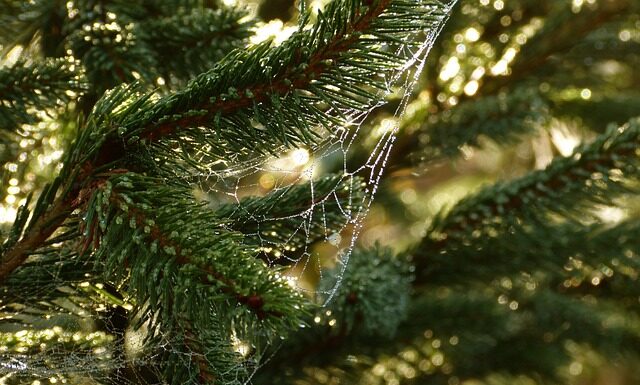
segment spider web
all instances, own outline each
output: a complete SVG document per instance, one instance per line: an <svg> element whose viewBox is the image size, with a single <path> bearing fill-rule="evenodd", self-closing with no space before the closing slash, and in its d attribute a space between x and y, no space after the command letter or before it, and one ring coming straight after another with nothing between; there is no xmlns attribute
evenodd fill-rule
<svg viewBox="0 0 640 385"><path fill-rule="evenodd" d="M309 296L316 296L318 282L329 279L321 273L328 267L337 266L343 273L349 266L349 259L377 190L398 130L397 124L382 126L373 134L370 116L384 105L392 93L400 100L392 114L396 119L402 115L418 80L429 52L455 4L455 0L448 2L442 17L434 27L408 39L419 39L423 43L414 45L402 44L395 48L395 54L406 62L404 66L385 78L386 90L381 92L378 104L366 111L356 110L328 111L347 118L349 124L313 148L276 149L280 156L260 157L231 165L212 165L207 175L201 175L196 195L212 203L213 208L234 207L232 214L242 218L242 224L253 227L246 235L257 240L256 247L267 264L275 268L285 267L282 274L292 286ZM150 354L142 346L146 327L132 328L126 314L129 305L116 288L95 280L89 267L80 263L70 267L59 263L63 256L57 255L33 264L51 263L51 269L45 275L29 278L34 283L31 292L17 293L5 291L0 308L0 320L9 325L0 329L0 384L48 383L99 384L137 384L160 383L161 376L151 368L164 351L173 350L173 342L168 337ZM247 199L253 196L282 196L283 202L293 187L311 198L305 207L279 207L273 211L285 214L255 215ZM255 353L250 345L232 336L236 351L246 358L238 375L237 384L250 383L252 375L245 377L242 373L255 373L266 360ZM336 274L334 282L322 286L332 288L322 293L325 302L331 301L344 274ZM75 281L65 274L64 285L60 285L61 268L76 268ZM43 314L34 298L54 309L53 316ZM187 369L197 361L185 354L184 364ZM362 159L363 148L369 148L368 156ZM60 301L60 293L69 294ZM21 306L4 307L9 303Z"/></svg>
<svg viewBox="0 0 640 385"><path fill-rule="evenodd" d="M346 269L351 252L362 229L363 222L373 201L399 128L397 124L403 114L422 71L431 48L447 20L451 10L457 1L453 0L447 3L443 18L431 29L423 32L422 43L416 46L400 45L394 55L405 59L405 64L397 72L385 77L386 90L381 92L377 104L364 111L359 110L327 111L346 117L349 124L315 147L280 151L284 155L279 157L260 157L240 164L232 165L203 176L207 183L201 185L201 189L219 200L225 199L238 205L238 210L243 211L243 197L257 193L277 194L295 185L305 185L311 198L310 205L285 217L251 218L257 222L264 224L286 220L297 222L294 230L278 235L277 241L264 237L260 229L253 234L260 239L260 247L274 257L267 259L270 265L283 263L292 267L288 276L293 285L310 268L314 268L322 278L323 267L321 258L313 258L313 248L320 248L324 245L333 252L333 262L339 264L341 269ZM383 125L379 127L375 140L366 159L354 158L355 153L364 151L361 144L372 139L372 133L366 129L374 126L369 119L373 112L386 105L392 93L399 101L392 115L393 125ZM335 188L316 199L316 186L327 173L340 175L343 179ZM327 225L328 206L336 207L342 218L331 226ZM301 249L290 250L287 246L295 237L301 235L305 240ZM330 301L340 283L342 274L338 274L338 279L327 293L326 302ZM322 225L323 236L319 239L313 237L311 233L318 224ZM299 289L316 293L316 288L309 289L300 284ZM346 199L339 192L339 188L349 191Z"/></svg>

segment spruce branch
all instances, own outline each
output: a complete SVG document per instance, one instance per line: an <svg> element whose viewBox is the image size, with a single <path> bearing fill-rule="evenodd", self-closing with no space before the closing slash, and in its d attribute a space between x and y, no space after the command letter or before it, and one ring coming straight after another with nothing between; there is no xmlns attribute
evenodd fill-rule
<svg viewBox="0 0 640 385"><path fill-rule="evenodd" d="M619 306L629 309L637 309L636 300L640 294L640 289L636 286L637 276L636 270L640 269L640 261L636 252L638 248L638 236L640 232L640 224L636 218L631 218L614 226L594 225L585 228L571 229L568 225L564 232L559 234L558 241L549 243L557 247L547 247L542 250L540 259L547 257L551 268L557 259L556 273L547 272L550 287L556 287L562 294L576 298L581 298L587 295L595 295L607 301L612 300L617 302ZM533 261L537 258L532 255L528 255ZM555 258L548 254L556 253Z"/></svg>
<svg viewBox="0 0 640 385"><path fill-rule="evenodd" d="M162 18L152 19L146 22L139 23L136 27L136 34L154 53L157 57L156 62L160 68L160 73L172 75L182 80L191 78L209 69L233 49L246 45L249 36L251 23L242 20L247 17L247 11L240 9L223 7L216 9L192 9Z"/></svg>
<svg viewBox="0 0 640 385"><path fill-rule="evenodd" d="M592 142L577 148L572 156L557 158L544 170L535 171L519 179L495 184L459 202L449 213L437 216L418 250L419 255L436 254L446 249L463 247L471 241L505 232L516 232L531 226L538 226L561 218L566 221L579 224L594 204L610 204L617 195L636 191L636 187L629 182L638 178L638 158L637 149L640 136L640 120L634 119L622 126L612 126ZM417 258L419 269L427 268L429 258Z"/></svg>
<svg viewBox="0 0 640 385"><path fill-rule="evenodd" d="M199 282L212 299L228 301L244 305L261 319L282 318L288 305L293 308L299 297L257 260L242 245L240 236L225 229L215 215L193 199L188 188L176 186L167 186L165 181L128 173L115 176L98 189L87 205L85 250L92 244L97 253L96 258L104 261L107 274L121 281L130 274L130 285L141 303L149 302L151 311L168 311L170 303L165 303L169 291L176 292L183 284L175 279ZM151 287L148 278L151 271L156 278ZM289 323L294 321L281 319L273 324ZM123 232L133 231L132 236L122 238ZM158 285L168 293L156 294ZM176 276L175 271L182 271L185 277Z"/></svg>
<svg viewBox="0 0 640 385"><path fill-rule="evenodd" d="M131 140L154 142L165 137L177 135L208 146L208 151L220 159L232 152L239 158L249 151L245 143L254 143L250 153L272 153L275 146L312 145L318 137L317 127L322 127L330 133L349 123L344 113L350 109L367 110L380 101L380 91L387 88L379 74L395 73L406 60L381 47L387 44L395 48L398 38L433 28L444 16L445 5L433 1L407 2L382 0L367 6L359 2L336 1L330 4L325 12L311 29L302 28L281 46L270 48L268 43L229 55L210 71L196 78L183 90L160 100L151 107L137 114L124 124L122 137L126 143ZM409 40L404 46L409 46L414 43Z"/></svg>
<svg viewBox="0 0 640 385"><path fill-rule="evenodd" d="M324 348L331 353L317 356L304 372L290 374L278 368L257 379L259 384L269 384L274 377L283 383L294 383L309 373L333 373L343 380L348 372L357 374L345 381L350 384L380 383L382 376L370 372L382 361L389 372L399 367L413 368L416 375L412 380L446 385L453 374L461 381L484 378L498 372L516 376L530 376L553 381L559 378L558 367L572 359L571 345L582 344L616 357L637 353L640 334L637 317L629 317L612 301L592 301L587 297L580 299L565 296L552 288L538 283L534 290L526 287L528 282L512 276L513 288L508 290L498 284L473 282L450 285L435 285L416 289L406 319L400 326L393 342L382 339L368 339L366 343L351 347L343 354L334 346ZM438 365L419 365L426 361ZM515 356L518 360L517 365L511 364Z"/></svg>
<svg viewBox="0 0 640 385"><path fill-rule="evenodd" d="M37 251L71 216L75 209L84 205L105 175L94 177L97 172L113 169L114 163L125 155L121 152L116 152L113 147L103 146L106 139L105 132L122 117L146 101L143 97L132 100L133 96L138 94L136 85L117 88L98 101L92 113L87 120L85 129L80 132L77 139L64 156L62 169L53 182L44 186L32 210L28 208L29 201L22 205L8 235L0 247L0 282L4 281L9 274L24 263L29 255ZM122 105L130 101L127 106ZM106 178L111 174L106 173Z"/></svg>
<svg viewBox="0 0 640 385"><path fill-rule="evenodd" d="M498 371L509 370L513 375L532 374L536 373L550 379L558 378L558 362L568 362L571 353L566 349L567 343L581 343L612 355L617 355L636 352L640 335L635 317L624 319L620 310L614 303L606 301L591 302L587 299L574 299L555 292L552 288L539 286L532 290L522 287L515 287L511 290L473 285L454 287L432 287L417 296L405 324L400 329L403 338L417 338L421 340L416 346L429 346L433 340L443 341L440 352L454 369L457 375L463 378L479 378ZM430 339L423 338L424 325L429 325ZM507 363L517 356L520 365L514 366ZM468 360L470 356L484 358L481 360ZM455 336L456 344L446 343ZM516 309L512 309L514 301L518 305ZM433 373L424 373L430 378Z"/></svg>
<svg viewBox="0 0 640 385"><path fill-rule="evenodd" d="M390 340L396 335L397 329L405 319L409 302L410 286L412 279L411 266L404 259L393 254L391 250L378 244L368 249L354 250L346 267L346 271L342 271L343 266L338 265L325 271L319 286L319 298L321 302L328 300L330 295L336 297L326 307L332 316L327 316L325 308L319 315L322 323L333 318L338 328L344 329L346 335L357 338L369 338L373 337ZM340 287L335 287L337 280L341 280Z"/></svg>
<svg viewBox="0 0 640 385"><path fill-rule="evenodd" d="M41 0L32 1L10 0L2 0L0 4L0 44L3 48L0 52L2 57L16 46L26 47L33 43L38 32L42 32L40 45L46 57L61 57L60 46L63 39L62 30L63 22L66 16L66 10L61 2Z"/></svg>
<svg viewBox="0 0 640 385"><path fill-rule="evenodd" d="M0 284L0 289L3 293L3 304L9 306L13 304L21 304L25 298L39 297L40 303L49 303L56 298L69 295L69 293L59 292L59 288L64 286L68 287L77 285L90 279L89 277L96 276L96 271L73 251L65 248L51 248L34 255L13 274Z"/></svg>
<svg viewBox="0 0 640 385"><path fill-rule="evenodd" d="M614 122L621 124L637 116L637 106L640 105L640 93L637 92L637 86L640 85L640 78L638 81L629 85L628 91L616 90L615 93L604 90L600 91L592 90L592 97L588 100L579 97L571 98L552 98L553 114L559 118L568 120L580 118L584 125L595 132L601 132L603 127L606 127L609 123Z"/></svg>
<svg viewBox="0 0 640 385"><path fill-rule="evenodd" d="M496 372L507 373L514 376L537 376L549 380L558 379L558 363L569 363L572 357L568 345L582 344L614 356L636 353L640 334L635 317L624 319L621 311L614 303L606 301L593 302L568 298L544 286L532 291L520 286L509 292L485 285L473 285L456 287L434 286L416 292L406 319L400 326L394 341L369 338L366 344L352 345L344 352L334 345L323 347L329 354L314 356L312 362L306 362L305 371L289 373L277 367L257 378L257 384L270 384L275 377L281 383L294 383L310 373L333 373L343 380L348 373L354 373L353 378L346 377L349 384L379 383L381 375L370 373L383 360L389 372L398 367L414 368L416 380L446 385L453 372L460 381L482 378ZM426 360L438 365L418 365ZM516 301L519 306L515 310L508 306ZM509 364L517 356L519 365ZM296 360L301 356L293 354Z"/></svg>
<svg viewBox="0 0 640 385"><path fill-rule="evenodd" d="M46 378L57 380L64 379L69 363L60 356L66 352L73 352L74 366L81 366L86 373L90 373L96 377L107 377L109 365L115 365L109 353L116 343L111 336L103 332L89 332L82 330L64 330L59 327L38 330L26 330L22 333L0 333L0 343L3 347L3 351L0 355L3 365L3 374L7 374L7 369L14 365L18 368L28 368L29 370L14 371L8 375L13 383L31 383L39 379Z"/></svg>
<svg viewBox="0 0 640 385"><path fill-rule="evenodd" d="M71 215L73 211L84 204L98 183L90 177L95 173L96 165L103 166L114 158L123 155L109 152L108 155L99 153L101 143L104 138L101 130L118 105L124 100L129 100L135 88L123 87L109 94L97 103L92 115L88 119L87 127L79 135L77 140L63 158L63 168L53 182L44 186L33 209L28 208L29 201L22 205L7 237L0 247L0 282L4 281L9 274L25 262L29 255L37 251ZM132 103L130 107L136 108L137 104ZM125 108L120 110L125 113L129 111Z"/></svg>
<svg viewBox="0 0 640 385"><path fill-rule="evenodd" d="M584 225L573 223L551 223L541 224L523 231L515 231L499 236L476 240L471 244L447 248L423 257L427 258L429 262L419 264L427 266L420 274L420 285L449 285L482 284L488 281L496 281L524 272L538 278L543 277L547 286L567 296L581 298L588 294L597 294L599 298L617 297L622 303L627 298L636 298L640 293L635 284L636 272L640 265L634 250L638 247L636 234L640 231L637 219L631 219L613 226L600 224ZM635 300L630 300L629 306L634 307Z"/></svg>
<svg viewBox="0 0 640 385"><path fill-rule="evenodd" d="M229 328L223 325L211 308L210 304L205 297L194 298L194 302L182 307L182 311L176 314L177 322L172 323L172 329L161 334L155 334L146 339L145 343L149 345L150 351L167 343L173 348L159 352L161 358L160 362L152 363L153 366L160 366L157 370L165 380L172 384L237 384L239 379L248 378L247 359L234 350L228 336Z"/></svg>
<svg viewBox="0 0 640 385"><path fill-rule="evenodd" d="M249 334L253 340L271 339L301 322L300 316L304 314L302 297L290 287L282 277L255 258L253 249L243 245L241 234L228 230L225 226L228 221L220 218L203 203L196 202L189 187L142 175L110 172L107 179L99 181L88 201L82 207L84 217L82 251L107 278L123 284L122 290L130 294L135 305L134 318L138 319L137 327L147 322L152 346L163 345L158 337L187 350L169 351L162 364L163 374L174 383L198 380L205 384L239 371L239 356L230 350L228 336L232 333L242 338ZM186 352L194 354L193 359L198 368L193 372L184 361Z"/></svg>
<svg viewBox="0 0 640 385"><path fill-rule="evenodd" d="M65 25L65 41L72 51L74 56L79 58L84 66L87 76L92 86L93 102L105 91L123 83L133 82L140 77L149 83L153 84L156 75L154 70L156 66L152 52L134 33L135 21L128 17L127 13L120 13L119 17L113 10L119 10L124 8L123 2L117 1L113 3L102 1L82 1L73 5L79 8L69 16L69 20Z"/></svg>
<svg viewBox="0 0 640 385"><path fill-rule="evenodd" d="M410 155L419 162L429 162L446 157L458 156L461 146L478 146L481 136L502 144L511 144L524 135L532 132L546 124L550 114L548 101L537 90L525 87L514 91L464 102L454 109L442 111L429 117L426 121L416 122L415 118L410 120L403 124L406 128L418 124L414 130L419 132L418 139L419 150ZM417 119L423 118L420 114Z"/></svg>
<svg viewBox="0 0 640 385"><path fill-rule="evenodd" d="M79 64L63 59L50 59L40 62L19 62L10 67L0 68L0 129L13 131L18 129L21 124L38 122L38 118L33 113L32 109L39 111L47 111L64 106L71 100L85 91L87 86L81 74L74 68Z"/></svg>

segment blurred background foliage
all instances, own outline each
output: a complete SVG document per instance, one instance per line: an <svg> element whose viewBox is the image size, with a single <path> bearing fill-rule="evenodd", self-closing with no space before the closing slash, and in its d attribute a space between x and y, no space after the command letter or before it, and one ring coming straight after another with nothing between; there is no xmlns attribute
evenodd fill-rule
<svg viewBox="0 0 640 385"><path fill-rule="evenodd" d="M640 284L640 209L637 180L640 101L640 6L636 0L460 0L433 48L405 115L393 116L398 98L369 118L369 140L361 141L355 156L367 157L378 136L398 126L398 136L387 163L386 175L368 215L341 287L332 303L309 316L307 326L276 347L251 380L257 384L399 384L498 385L507 384L628 385L640 383ZM30 46L40 44L53 69L47 75L66 85L45 111L25 110L22 121L3 120L11 98L0 67L0 226L8 227L28 193L36 190L57 171L61 157L76 128L77 117L105 90L123 81L143 79L163 90L180 85L234 48L274 37L276 44L295 28L299 4L286 0L247 3L248 8L229 15L208 9L177 15L150 2L115 2L105 14L74 14L74 2L42 1L41 13L29 13L50 29L41 34L15 25L29 20L2 20L2 37L20 29L20 39L2 39L3 66L29 66ZM78 352L94 341L107 348L113 339L89 322L72 331L43 327L41 332L2 329L0 351L28 352L54 340L60 350L73 341ZM166 21L132 22L115 18L119 7L140 7L140 13L157 12ZM268 193L282 176L266 172L256 177L255 192ZM299 151L279 160L302 166L308 164L313 154ZM89 88L64 70L82 63ZM95 383L84 379L52 375L48 382ZM112 303L120 301L101 287L86 287ZM0 14L11 15L21 2L4 1ZM336 252L316 247L313 258L324 259ZM219 49L200 49L210 38ZM325 170L341 171L341 167L326 161ZM10 362L0 365L0 375L12 367ZM244 15L256 15L260 21L252 24ZM309 276L307 285L313 288L318 278ZM305 6L322 8L322 0ZM329 265L326 275L337 274ZM38 75L25 69L25 77ZM175 59L164 62L169 52Z"/></svg>
<svg viewBox="0 0 640 385"><path fill-rule="evenodd" d="M543 217L546 210L556 211L539 222L515 205L495 217L534 227L519 235L512 224L489 228L480 219L466 228L442 227L438 221L466 196L472 201L459 214L483 216L496 206L493 198L501 192L492 185L501 180L506 188L548 166L554 158L571 156L581 143L589 143L611 125L621 125L640 114L639 80L636 67L640 62L640 8L634 1L592 1L460 0L432 51L413 99L402 117L393 117L393 105L373 118L372 138L399 125L398 139L387 163L387 173L358 242L367 249L379 242L412 259L415 277L406 316L400 322L395 339L328 338L315 349L283 348L274 360L280 364L267 363L259 384L282 375L295 384L534 384L618 385L639 383L638 336L637 243L638 203L635 180L622 194L609 186L600 191L585 189L585 185L563 191L545 202L536 194L530 210ZM480 191L488 197L485 208L472 197ZM393 305L403 301L401 291L391 291ZM338 318L323 314L319 324ZM586 198L593 201L585 206L577 203ZM278 16L286 23L289 13ZM270 9L267 1L258 9ZM459 245L452 244L457 232Z"/></svg>

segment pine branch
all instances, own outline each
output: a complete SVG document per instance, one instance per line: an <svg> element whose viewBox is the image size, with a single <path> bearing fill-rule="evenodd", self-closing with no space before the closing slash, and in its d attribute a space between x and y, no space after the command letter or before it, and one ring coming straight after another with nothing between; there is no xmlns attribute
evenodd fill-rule
<svg viewBox="0 0 640 385"><path fill-rule="evenodd" d="M136 34L149 47L154 51L158 65L162 68L159 72L173 75L180 79L189 79L211 68L231 50L245 45L249 36L251 24L241 20L247 16L247 11L234 8L204 9L196 8L170 16L139 23L136 27Z"/></svg>
<svg viewBox="0 0 640 385"><path fill-rule="evenodd" d="M188 188L166 185L165 181L129 174L123 174L113 177L101 186L89 203L87 209L85 249L96 248L96 259L104 261L107 274L121 281L130 274L130 286L139 299L139 303L147 303L152 311L169 311L168 293L179 296L176 292L193 280L200 283L201 290L205 290L211 300L230 302L244 305L261 319L280 319L270 323L283 325L294 321L282 319L285 312L289 313L299 299L282 281L258 261L242 246L241 237L223 228L213 213L205 209L192 198ZM162 287L165 294L156 294L157 287ZM130 237L123 237L124 233L134 230ZM149 283L149 273L157 278ZM182 271L183 276L175 271Z"/></svg>
<svg viewBox="0 0 640 385"><path fill-rule="evenodd" d="M218 64L213 70L194 79L185 90L162 99L148 109L133 116L123 127L125 143L133 140L153 142L168 136L183 136L182 143L190 141L208 145L207 151L216 157L224 159L232 153L241 158L250 151L244 144L252 142L251 153L272 153L275 146L295 146L314 143L318 137L317 126L334 133L338 126L348 125L348 118L343 115L348 109L367 110L380 101L380 91L387 88L379 75L396 72L406 60L378 47L386 43L395 48L397 39L435 26L443 18L445 7L437 2L404 3L400 1L381 0L368 7L361 4L338 1L331 3L313 28L301 30L282 45L274 48L265 43L247 51L237 51ZM196 129L200 127L216 127L213 132L209 129Z"/></svg>
<svg viewBox="0 0 640 385"><path fill-rule="evenodd" d="M79 8L69 19L65 26L66 32L66 42L73 52L74 56L79 58L85 68L86 75L91 84L92 97L94 102L104 91L124 83L133 82L140 77L148 83L154 84L157 75L154 69L156 65L152 50L144 44L134 32L135 20L128 18L126 13L117 14L111 11L124 8L122 2L117 1L113 4L103 1L88 1L74 4Z"/></svg>
<svg viewBox="0 0 640 385"><path fill-rule="evenodd" d="M409 126L418 123L418 146L419 150L411 155L414 159L425 163L445 157L458 156L461 146L479 146L478 138L485 137L502 144L511 144L524 134L528 134L545 125L549 117L549 108L548 103L537 90L529 88L523 88L507 93L503 93L465 102L454 109L443 111L428 118L427 122L415 122L413 119L402 125Z"/></svg>
<svg viewBox="0 0 640 385"><path fill-rule="evenodd" d="M33 113L32 108L43 112L49 112L53 109L62 107L71 101L78 94L82 94L86 89L86 85L76 69L77 63L71 63L64 58L31 63L19 62L11 67L0 68L0 129L7 130L17 130L21 124L27 123L32 124L40 120Z"/></svg>
<svg viewBox="0 0 640 385"><path fill-rule="evenodd" d="M420 262L425 268L420 274L420 285L463 285L472 282L480 284L525 272L534 276L544 276L549 282L548 286L556 289L567 295L579 298L594 290L600 298L616 297L621 301L625 298L636 298L640 293L634 283L636 270L640 268L640 264L633 251L638 247L636 235L639 230L637 220L630 220L611 227L599 224L583 226L573 223L556 224L552 223L540 224L526 231L516 231L503 234L499 237L479 239L468 245L458 245L427 254L421 251L419 258L426 258L428 262Z"/></svg>
<svg viewBox="0 0 640 385"><path fill-rule="evenodd" d="M418 250L419 255L436 254L445 249L455 249L484 237L494 237L498 234L521 231L530 227L541 226L558 218L575 223L580 223L588 208L595 204L610 204L617 195L635 191L637 187L628 182L638 177L638 157L636 151L640 134L640 121L635 119L620 127L611 127L591 143L579 147L572 156L555 159L546 169L533 172L519 179L490 186L458 203L450 212L435 219ZM427 258L418 257L416 261L420 271L428 266Z"/></svg>
<svg viewBox="0 0 640 385"><path fill-rule="evenodd" d="M239 363L236 355L232 353L234 365L215 366L224 361L228 363L229 347L228 336L233 332L242 338L249 333L254 341L261 338L270 339L299 324L304 299L279 276L252 255L251 250L242 244L242 236L226 229L213 212L195 201L188 187L171 184L159 179L127 173L114 175L100 184L87 204L84 233L83 253L95 251L92 258L109 280L125 283L123 289L134 298L139 326L148 321L149 336L165 337L183 339L181 345L195 354L195 360L199 369L192 373L184 363L184 353L170 352L166 362L161 363L165 374L174 383L197 377L205 384L224 376ZM212 321L220 325L218 330L213 329Z"/></svg>
<svg viewBox="0 0 640 385"><path fill-rule="evenodd" d="M539 285L534 291L521 287L510 291L488 289L486 283L481 286L465 286L458 288L443 288L437 293L421 293L415 302L407 322L400 330L416 336L424 334L424 325L429 325L431 338L422 341L418 346L429 346L434 339L442 342L440 351L456 375L463 378L478 378L497 372L507 371L515 375L529 374L554 379L558 376L557 368L570 359L565 343L583 343L608 354L617 355L637 351L637 341L640 337L636 319L620 317L620 309L613 304L602 301L595 303L566 297ZM483 360L467 360L471 357L483 357ZM517 303L517 310L510 308L513 302ZM456 341L453 345L449 343L454 335ZM434 373L424 373L430 378ZM512 365L515 358L519 365ZM496 300L503 294L502 300Z"/></svg>

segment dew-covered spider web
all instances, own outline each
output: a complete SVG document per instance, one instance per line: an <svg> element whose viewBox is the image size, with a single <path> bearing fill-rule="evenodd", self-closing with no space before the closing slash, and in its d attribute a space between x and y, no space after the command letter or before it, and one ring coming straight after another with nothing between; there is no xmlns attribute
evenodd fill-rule
<svg viewBox="0 0 640 385"><path fill-rule="evenodd" d="M330 302L341 282L342 274L332 274L333 282L323 272L326 268L349 269L349 259L377 190L398 131L397 119L374 120L374 116L383 108L391 116L398 118L404 113L429 53L455 2L450 0L447 5L434 6L434 21L431 27L405 39L413 44L396 43L385 48L403 60L405 65L384 77L385 89L380 91L379 102L366 110L356 109L329 110L328 114L341 117L347 124L332 133L318 131L325 137L317 145L291 149L274 149L274 155L214 165L194 183L194 196L234 221L230 227L247 235L247 241L265 263L278 271L287 282L306 297L319 299L320 304ZM147 325L140 325L126 313L133 307L117 288L107 282L96 281L89 265L79 262L75 265L57 264L65 255L43 254L41 259L27 261L35 265L49 263L53 268L30 278L34 286L21 293L5 291L0 308L0 319L3 323L0 335L0 384L38 384L59 383L82 384L139 384L162 383L163 374L153 368L154 363L162 359L163 352L173 350L174 342L170 337L154 339L162 342L154 349L142 348ZM269 357L260 357L248 342L232 335L231 340L238 354L246 358L238 372L237 384L250 383L252 375ZM184 370L197 370L199 352L183 356ZM268 205L257 205L254 197L269 197ZM389 110L388 99L393 99L395 108ZM327 290L317 291L320 281ZM61 284L59 277L64 275L65 281Z"/></svg>
<svg viewBox="0 0 640 385"><path fill-rule="evenodd" d="M455 4L456 0L447 2L439 20L429 29L415 36L407 37L407 41L420 40L420 44L398 44L394 55L405 59L403 67L385 77L385 90L380 92L379 102L365 111L353 109L328 112L345 117L348 124L331 134L317 146L279 151L280 156L256 158L218 170L212 168L199 187L207 197L215 196L214 201L235 203L236 215L245 219L247 224L255 230L264 259L271 265L285 265L291 267L286 277L301 290L316 293L316 287L297 283L311 269L322 275L322 263L336 264L345 269L363 223L377 190L398 131L398 123L410 99L426 61L427 56ZM243 204L245 198L256 195L282 196L270 213L254 213L252 206ZM390 112L392 119L386 119L381 123L371 119L375 112L385 107L391 97L397 106ZM309 198L301 205L284 198L296 187L299 194ZM332 262L313 257L316 249L330 250ZM323 292L326 302L330 301L340 280L339 274L338 280L331 285L332 289ZM283 231L271 230L283 221L288 223ZM273 214L284 211L284 215Z"/></svg>

